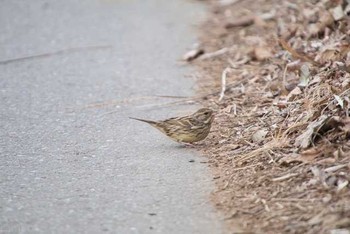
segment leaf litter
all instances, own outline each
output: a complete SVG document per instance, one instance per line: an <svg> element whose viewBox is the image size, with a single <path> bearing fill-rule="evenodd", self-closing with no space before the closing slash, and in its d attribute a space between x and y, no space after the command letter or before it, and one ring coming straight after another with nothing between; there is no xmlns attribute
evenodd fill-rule
<svg viewBox="0 0 350 234"><path fill-rule="evenodd" d="M206 140L203 151L208 157L208 163L213 170L217 188L212 197L217 207L224 212L231 233L245 232L262 233L350 233L350 118L349 114L350 88L350 2L343 0L304 0L289 1L267 0L223 1L206 0L211 10L210 17L201 28L200 46L202 53L190 61L200 70L198 86L199 96L204 105L210 106L217 111L212 133Z"/></svg>

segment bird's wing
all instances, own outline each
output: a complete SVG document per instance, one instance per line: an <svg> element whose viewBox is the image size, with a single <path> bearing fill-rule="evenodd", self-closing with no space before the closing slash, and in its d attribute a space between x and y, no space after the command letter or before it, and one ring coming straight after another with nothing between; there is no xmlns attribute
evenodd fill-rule
<svg viewBox="0 0 350 234"><path fill-rule="evenodd" d="M182 121L185 122L187 127L190 129L195 129L202 128L203 123L194 118L186 118Z"/></svg>
<svg viewBox="0 0 350 234"><path fill-rule="evenodd" d="M183 117L177 118L171 118L164 121L165 124L166 122L166 125L171 126L174 128L196 129L200 127L202 124L197 120L193 118L190 118L187 116Z"/></svg>

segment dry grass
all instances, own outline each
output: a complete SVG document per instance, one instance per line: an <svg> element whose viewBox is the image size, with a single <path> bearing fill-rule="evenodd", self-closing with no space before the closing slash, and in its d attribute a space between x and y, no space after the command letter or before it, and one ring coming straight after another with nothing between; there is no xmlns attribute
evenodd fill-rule
<svg viewBox="0 0 350 234"><path fill-rule="evenodd" d="M241 224L239 230L260 233L327 233L350 230L350 120L349 116L350 90L350 39L350 21L348 15L338 16L350 8L345 1L286 1L268 0L262 1L244 0L220 7L218 1L210 2L212 11L210 18L202 27L201 48L205 51L203 55L192 61L200 70L198 89L204 103L218 111L213 133L207 138L205 151L215 174L217 189L212 196L217 206L225 213L232 232L238 232L237 223Z"/></svg>

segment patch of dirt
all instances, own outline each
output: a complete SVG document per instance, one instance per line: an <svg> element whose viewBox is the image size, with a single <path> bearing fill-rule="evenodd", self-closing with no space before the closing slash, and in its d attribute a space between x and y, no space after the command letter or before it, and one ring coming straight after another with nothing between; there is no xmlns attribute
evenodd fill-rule
<svg viewBox="0 0 350 234"><path fill-rule="evenodd" d="M210 19L201 26L201 43L195 56L189 56L189 62L196 65L200 71L197 75L200 96L204 105L212 107L217 113L212 132L206 140L204 152L209 158L210 165L214 172L217 189L213 194L213 199L219 209L223 211L233 233L244 231L256 233L350 233L350 119L349 115L350 99L350 16L350 5L348 1L336 0L285 1L273 0L222 0L218 1L206 1L211 7ZM241 230L236 229L238 223Z"/></svg>

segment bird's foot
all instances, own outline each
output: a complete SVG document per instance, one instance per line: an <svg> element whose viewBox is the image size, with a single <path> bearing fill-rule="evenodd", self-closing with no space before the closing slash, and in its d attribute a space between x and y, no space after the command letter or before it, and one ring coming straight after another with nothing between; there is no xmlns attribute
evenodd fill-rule
<svg viewBox="0 0 350 234"><path fill-rule="evenodd" d="M190 143L183 143L185 147L190 148L195 148L196 144Z"/></svg>

